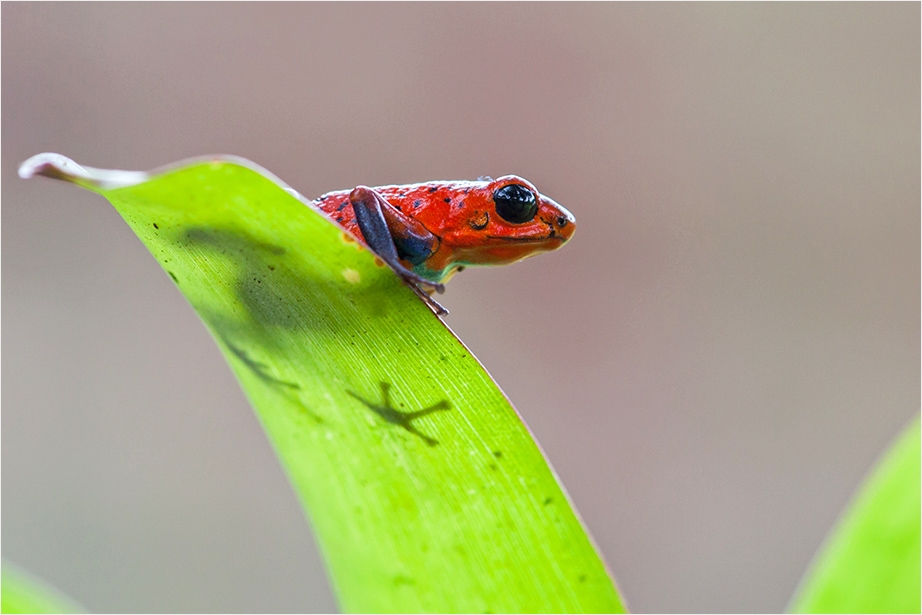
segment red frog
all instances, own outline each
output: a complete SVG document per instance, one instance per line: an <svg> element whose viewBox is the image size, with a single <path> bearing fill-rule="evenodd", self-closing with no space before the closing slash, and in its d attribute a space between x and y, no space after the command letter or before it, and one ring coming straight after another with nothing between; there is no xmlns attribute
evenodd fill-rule
<svg viewBox="0 0 922 615"><path fill-rule="evenodd" d="M374 187L357 186L354 190L329 192L312 203L367 245L388 264L440 315L448 312L429 296L432 292L444 292L443 282L468 265L494 265L509 264L539 253L557 249L571 237L575 229L575 219L571 213L551 199L540 194L530 182L511 174L497 179L481 178L476 181L437 181L415 184Z"/></svg>

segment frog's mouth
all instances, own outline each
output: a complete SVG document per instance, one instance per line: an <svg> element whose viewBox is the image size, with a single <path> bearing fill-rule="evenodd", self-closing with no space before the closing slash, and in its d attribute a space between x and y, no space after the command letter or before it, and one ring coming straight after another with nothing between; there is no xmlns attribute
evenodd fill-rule
<svg viewBox="0 0 922 615"><path fill-rule="evenodd" d="M566 242L567 238L553 230L547 235L535 237L512 237L496 236L486 235L487 238L500 240L509 242L526 243L537 243L546 242L552 240L556 240L562 243Z"/></svg>
<svg viewBox="0 0 922 615"><path fill-rule="evenodd" d="M572 220L562 215L557 218L559 228L555 226L552 222L540 216L536 221L541 223L546 228L536 227L532 227L536 230L546 230L546 234L538 235L514 236L504 236L486 235L487 238L498 240L511 243L524 243L528 244L543 243L556 243L556 245L561 245L567 241L573 233L573 229Z"/></svg>

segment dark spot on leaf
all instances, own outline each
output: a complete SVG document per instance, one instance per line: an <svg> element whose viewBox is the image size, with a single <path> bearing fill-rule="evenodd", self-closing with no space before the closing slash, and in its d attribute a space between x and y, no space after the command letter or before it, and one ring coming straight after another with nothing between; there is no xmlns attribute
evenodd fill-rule
<svg viewBox="0 0 922 615"><path fill-rule="evenodd" d="M547 497L543 502L544 505L546 506L552 503L553 502L553 498L551 497Z"/></svg>
<svg viewBox="0 0 922 615"><path fill-rule="evenodd" d="M275 270L275 266L271 265L268 265L268 269L271 271L273 271Z"/></svg>
<svg viewBox="0 0 922 615"><path fill-rule="evenodd" d="M159 230L159 225L158 227L157 223L153 223L153 226L154 228Z"/></svg>
<svg viewBox="0 0 922 615"><path fill-rule="evenodd" d="M492 470L498 470L498 468L497 464L494 463L490 463L488 467Z"/></svg>
<svg viewBox="0 0 922 615"><path fill-rule="evenodd" d="M503 456L502 451L496 450L497 451L493 451L493 455L497 458L501 458Z"/></svg>
<svg viewBox="0 0 922 615"><path fill-rule="evenodd" d="M174 282L178 284L178 279L174 273L170 271L167 271L167 272L173 280Z"/></svg>
<svg viewBox="0 0 922 615"><path fill-rule="evenodd" d="M586 581L587 577L587 575L583 574L578 577L579 582L582 583Z"/></svg>

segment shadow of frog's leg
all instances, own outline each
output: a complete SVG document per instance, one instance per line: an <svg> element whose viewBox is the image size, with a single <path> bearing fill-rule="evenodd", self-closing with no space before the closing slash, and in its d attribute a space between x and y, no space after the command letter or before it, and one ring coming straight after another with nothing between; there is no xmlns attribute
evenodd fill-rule
<svg viewBox="0 0 922 615"><path fill-rule="evenodd" d="M412 421L433 412L444 410L449 410L451 406L447 400L443 400L419 411L402 412L393 407L390 394L391 385L389 383L381 382L382 405L378 405L366 400L355 393L347 390L346 393L364 405L370 410L387 422L398 426L422 439L430 446L438 445L438 441L417 430Z"/></svg>
<svg viewBox="0 0 922 615"><path fill-rule="evenodd" d="M436 404L418 411L403 413L407 421L412 421L433 412L447 410L451 409L451 407L447 400L442 400Z"/></svg>

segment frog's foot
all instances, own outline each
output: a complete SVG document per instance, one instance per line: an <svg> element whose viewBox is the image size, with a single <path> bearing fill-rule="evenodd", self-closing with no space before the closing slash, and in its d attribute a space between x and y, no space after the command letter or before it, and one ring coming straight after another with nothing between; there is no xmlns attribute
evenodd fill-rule
<svg viewBox="0 0 922 615"><path fill-rule="evenodd" d="M439 316L447 315L449 311L430 296L432 292L444 293L444 286L441 284L435 284L417 276L411 272L407 271L412 277L408 277L402 272L398 270L398 273L408 286Z"/></svg>

